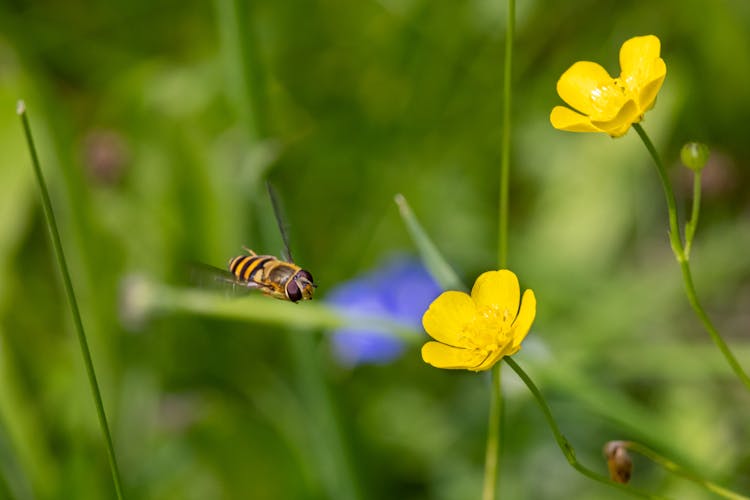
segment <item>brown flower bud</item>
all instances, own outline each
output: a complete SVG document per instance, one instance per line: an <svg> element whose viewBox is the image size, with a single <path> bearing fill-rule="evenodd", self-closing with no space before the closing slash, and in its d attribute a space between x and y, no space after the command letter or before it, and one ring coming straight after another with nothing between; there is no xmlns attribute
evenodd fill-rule
<svg viewBox="0 0 750 500"><path fill-rule="evenodd" d="M628 483L631 477L633 464L627 451L627 442L623 441L610 441L604 445L604 453L607 459L607 463L609 471L610 477L613 481L624 484Z"/></svg>

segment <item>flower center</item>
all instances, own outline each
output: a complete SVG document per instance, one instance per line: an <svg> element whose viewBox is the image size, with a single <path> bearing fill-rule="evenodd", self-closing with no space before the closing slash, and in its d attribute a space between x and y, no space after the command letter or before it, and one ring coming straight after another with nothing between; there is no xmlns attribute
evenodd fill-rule
<svg viewBox="0 0 750 500"><path fill-rule="evenodd" d="M503 349L511 339L512 326L510 321L511 315L508 309L495 306L486 306L478 309L472 320L466 324L463 331L464 345L467 345L486 354Z"/></svg>
<svg viewBox="0 0 750 500"><path fill-rule="evenodd" d="M591 116L595 119L609 119L615 115L628 99L628 90L618 78L605 83L600 84L597 88L591 90L589 97L593 106L597 116Z"/></svg>

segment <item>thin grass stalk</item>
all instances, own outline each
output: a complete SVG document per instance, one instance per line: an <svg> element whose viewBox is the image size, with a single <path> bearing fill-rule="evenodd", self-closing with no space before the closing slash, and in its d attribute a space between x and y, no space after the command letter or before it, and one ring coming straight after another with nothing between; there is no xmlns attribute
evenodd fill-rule
<svg viewBox="0 0 750 500"><path fill-rule="evenodd" d="M501 269L507 267L508 241L509 178L510 166L511 139L512 83L512 66L513 44L515 25L515 0L508 0L508 8L506 25L505 53L503 87L503 105L501 146L501 152L498 217L498 261Z"/></svg>
<svg viewBox="0 0 750 500"><path fill-rule="evenodd" d="M503 105L501 146L501 157L499 183L498 228L498 259L499 269L507 268L508 253L509 183L511 142L512 73L513 44L515 27L515 0L508 0L508 10L506 20L505 54L503 84ZM501 455L503 400L501 378L501 364L497 363L491 370L492 385L485 459L485 471L483 491L483 500L492 500L496 498L500 480L499 460Z"/></svg>
<svg viewBox="0 0 750 500"><path fill-rule="evenodd" d="M39 188L43 207L54 250L62 276L65 291L71 311L85 367L101 430L104 436L110 468L117 497L121 500L124 498L119 470L109 427L91 355L66 261L51 201L42 172L36 150L24 102L20 100L17 107L17 112L20 117L30 153L33 167Z"/></svg>
<svg viewBox="0 0 750 500"><path fill-rule="evenodd" d="M418 220L404 196L401 194L396 194L394 199L400 214L420 254L421 258L431 275L444 290L455 290L466 291L467 289L451 266L445 259L428 235Z"/></svg>

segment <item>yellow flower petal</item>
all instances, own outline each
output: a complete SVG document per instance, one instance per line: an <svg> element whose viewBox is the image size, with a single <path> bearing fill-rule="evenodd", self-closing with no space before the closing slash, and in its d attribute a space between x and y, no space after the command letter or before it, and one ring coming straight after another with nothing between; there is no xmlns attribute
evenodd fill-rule
<svg viewBox="0 0 750 500"><path fill-rule="evenodd" d="M666 74L666 64L662 59L658 59L654 63L651 69L650 77L650 81L642 85L638 97L638 103L642 113L644 113L653 107L656 97L664 81Z"/></svg>
<svg viewBox="0 0 750 500"><path fill-rule="evenodd" d="M452 369L465 369L474 370L484 361L487 356L482 354L481 351L470 349L465 349L453 347L437 342L428 342L422 346L421 352L422 357L425 362L437 368Z"/></svg>
<svg viewBox="0 0 750 500"><path fill-rule="evenodd" d="M625 134L633 123L639 122L642 116L638 107L633 100L627 100L615 116L609 121L600 121L592 120L593 125L613 137L619 137Z"/></svg>
<svg viewBox="0 0 750 500"><path fill-rule="evenodd" d="M512 322L518 311L520 296L520 290L518 280L515 274L508 270L504 269L497 271L489 271L484 273L478 277L472 289L471 296L478 307L487 307L496 308L500 310L507 310L509 314L507 317L508 322Z"/></svg>
<svg viewBox="0 0 750 500"><path fill-rule="evenodd" d="M519 349L515 347L515 351L512 351L512 346L509 344L503 347L503 349L493 352L486 360L476 367L471 369L474 371L479 371L488 370L492 368L501 358L507 355L511 355Z"/></svg>
<svg viewBox="0 0 750 500"><path fill-rule="evenodd" d="M630 128L632 124L631 122L627 122L619 127L610 129L611 130L605 131L613 138L617 138L622 136L626 134ZM639 120L634 121L638 122Z"/></svg>
<svg viewBox="0 0 750 500"><path fill-rule="evenodd" d="M456 291L446 291L435 299L423 316L422 323L426 332L436 340L452 346L463 347L461 339L463 328L474 316L476 312L476 307L474 302L468 294Z"/></svg>
<svg viewBox="0 0 750 500"><path fill-rule="evenodd" d="M648 75L654 61L660 58L660 41L656 36L650 35L631 38L622 44L619 56L622 75L623 79L631 77L638 81L643 81L648 79Z"/></svg>
<svg viewBox="0 0 750 500"><path fill-rule="evenodd" d="M600 132L601 130L592 125L590 118L574 111L569 108L562 106L555 106L550 115L550 122L556 129L574 132Z"/></svg>
<svg viewBox="0 0 750 500"><path fill-rule="evenodd" d="M616 104L617 96L613 94L614 80L603 67L598 64L587 61L578 61L566 70L557 82L557 91L561 98L574 109L586 115L594 116L603 120L611 119L618 110L612 108Z"/></svg>
<svg viewBox="0 0 750 500"><path fill-rule="evenodd" d="M535 318L536 308L536 301L534 292L531 290L526 290L523 295L519 312L513 327L513 333L512 348L520 348L521 343L527 334Z"/></svg>
<svg viewBox="0 0 750 500"><path fill-rule="evenodd" d="M652 35L631 38L622 45L620 52L621 75L620 79L622 83L630 93L637 97L637 103L642 113L650 109L663 82L666 75L666 65L660 57L660 42L658 38Z"/></svg>

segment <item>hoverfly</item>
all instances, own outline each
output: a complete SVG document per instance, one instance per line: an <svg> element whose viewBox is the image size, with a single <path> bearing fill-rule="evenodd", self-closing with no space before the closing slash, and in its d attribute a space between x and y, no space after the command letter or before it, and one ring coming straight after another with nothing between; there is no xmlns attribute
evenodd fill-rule
<svg viewBox="0 0 750 500"><path fill-rule="evenodd" d="M228 263L229 273L214 268L214 273L218 279L230 283L235 286L259 290L265 294L278 299L291 301L295 303L301 300L311 300L316 286L310 272L302 268L294 263L289 248L288 239L282 219L278 202L274 191L271 185L267 183L267 188L284 246L283 260L272 255L260 255L247 247L243 247L247 254L237 256L230 259Z"/></svg>
<svg viewBox="0 0 750 500"><path fill-rule="evenodd" d="M293 263L290 258L286 261L270 255L259 255L245 247L248 254L234 257L229 262L229 270L238 284L250 288L257 288L267 295L283 300L288 300L295 303L301 300L308 300L312 299L315 286L312 276L308 271Z"/></svg>

